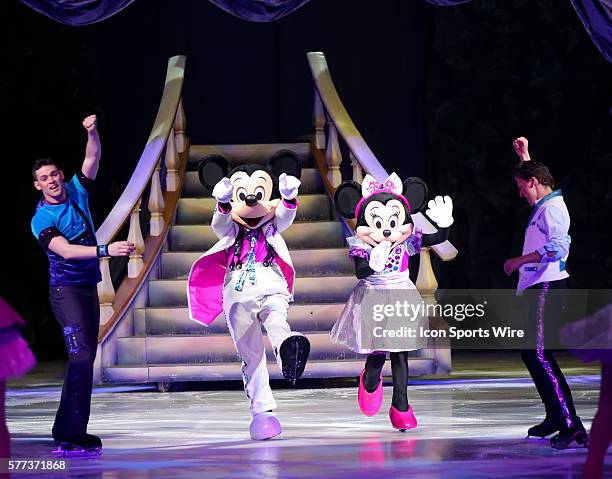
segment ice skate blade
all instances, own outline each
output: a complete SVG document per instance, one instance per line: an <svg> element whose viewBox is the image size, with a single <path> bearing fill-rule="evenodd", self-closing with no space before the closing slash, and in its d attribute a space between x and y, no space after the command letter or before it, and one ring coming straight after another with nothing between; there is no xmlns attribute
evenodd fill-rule
<svg viewBox="0 0 612 479"><path fill-rule="evenodd" d="M56 458L96 458L101 456L102 452L102 448L92 448L88 449L82 448L67 448L61 445L51 452Z"/></svg>

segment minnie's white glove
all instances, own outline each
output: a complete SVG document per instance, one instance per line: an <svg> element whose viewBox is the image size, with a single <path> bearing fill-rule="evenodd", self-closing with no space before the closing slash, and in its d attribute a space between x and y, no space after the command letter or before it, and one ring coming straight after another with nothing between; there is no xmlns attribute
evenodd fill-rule
<svg viewBox="0 0 612 479"><path fill-rule="evenodd" d="M390 241L384 240L371 250L370 255L369 264L370 268L376 272L381 272L384 270L391 248L392 244Z"/></svg>
<svg viewBox="0 0 612 479"><path fill-rule="evenodd" d="M453 209L453 204L452 199L448 196L438 196L428 202L428 208L425 213L441 228L446 228L451 226L454 221L452 213Z"/></svg>
<svg viewBox="0 0 612 479"><path fill-rule="evenodd" d="M220 203L228 203L232 200L233 194L234 189L228 177L223 178L214 186L212 194L216 199Z"/></svg>
<svg viewBox="0 0 612 479"><path fill-rule="evenodd" d="M302 182L297 177L287 175L286 173L282 173L279 178L279 191L283 199L287 200L291 200L295 199L298 194L298 189Z"/></svg>

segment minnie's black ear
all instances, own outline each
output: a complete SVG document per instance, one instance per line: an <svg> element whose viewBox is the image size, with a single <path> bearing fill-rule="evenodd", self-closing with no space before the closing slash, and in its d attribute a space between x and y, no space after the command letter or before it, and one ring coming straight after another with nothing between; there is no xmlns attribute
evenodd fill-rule
<svg viewBox="0 0 612 479"><path fill-rule="evenodd" d="M198 165L198 173L199 179L202 185L212 190L219 181L227 175L228 169L228 163L226 159L219 155L208 155L201 160Z"/></svg>
<svg viewBox="0 0 612 479"><path fill-rule="evenodd" d="M355 212L357 205L362 198L361 189L361 185L353 181L348 181L342 182L336 190L334 197L334 203L337 210L344 218L350 219L355 218Z"/></svg>
<svg viewBox="0 0 612 479"><path fill-rule="evenodd" d="M300 162L297 156L293 151L287 150L280 150L269 159L267 163L268 168L278 177L283 173L295 177L299 179L301 175L301 167Z"/></svg>
<svg viewBox="0 0 612 479"><path fill-rule="evenodd" d="M410 177L403 182L403 194L408 201L411 211L411 215L420 212L426 204L428 197L428 188L425 182L421 179L417 177Z"/></svg>

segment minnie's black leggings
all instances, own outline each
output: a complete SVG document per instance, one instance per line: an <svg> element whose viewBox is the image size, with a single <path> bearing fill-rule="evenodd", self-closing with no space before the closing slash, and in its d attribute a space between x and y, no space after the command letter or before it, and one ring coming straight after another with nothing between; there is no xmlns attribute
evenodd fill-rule
<svg viewBox="0 0 612 479"><path fill-rule="evenodd" d="M407 411L409 406L407 392L408 370L408 352L397 352L390 353L393 382L393 392L392 405L399 411ZM382 353L371 353L367 358L365 367L364 382L364 386L368 392L374 392L380 381L380 377L386 358L386 354Z"/></svg>

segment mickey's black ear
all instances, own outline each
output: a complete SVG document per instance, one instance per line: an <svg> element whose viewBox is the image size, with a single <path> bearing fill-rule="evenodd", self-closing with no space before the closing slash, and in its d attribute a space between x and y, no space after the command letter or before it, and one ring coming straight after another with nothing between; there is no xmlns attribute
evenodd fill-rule
<svg viewBox="0 0 612 479"><path fill-rule="evenodd" d="M355 218L355 212L357 205L362 198L361 189L361 185L353 181L348 181L342 182L336 190L334 197L334 203L337 210L344 218L350 219Z"/></svg>
<svg viewBox="0 0 612 479"><path fill-rule="evenodd" d="M198 173L199 179L202 185L212 190L219 181L227 175L228 169L228 163L226 159L219 155L208 155L201 160L198 165Z"/></svg>
<svg viewBox="0 0 612 479"><path fill-rule="evenodd" d="M411 215L420 212L426 204L428 197L428 188L425 182L421 179L417 177L410 177L403 182L403 194L408 201L411 211Z"/></svg>
<svg viewBox="0 0 612 479"><path fill-rule="evenodd" d="M267 165L270 169L277 177L284 173L290 176L293 176L299 179L301 175L301 167L300 162L297 156L293 151L287 150L281 150L276 153L268 160Z"/></svg>

